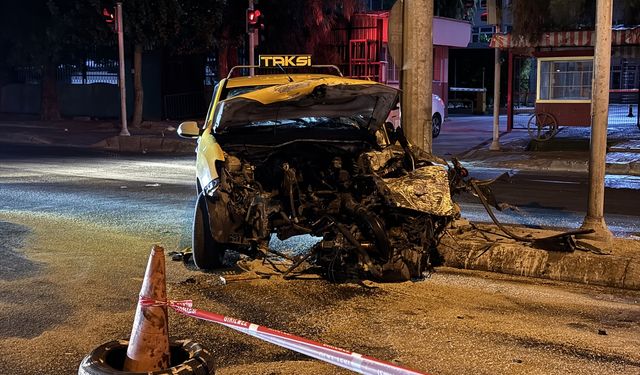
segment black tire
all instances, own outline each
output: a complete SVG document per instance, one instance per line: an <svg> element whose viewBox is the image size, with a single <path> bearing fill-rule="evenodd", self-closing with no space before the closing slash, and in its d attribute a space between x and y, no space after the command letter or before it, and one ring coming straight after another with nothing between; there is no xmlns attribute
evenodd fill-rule
<svg viewBox="0 0 640 375"><path fill-rule="evenodd" d="M127 347L129 343L128 340L115 340L101 345L95 349L81 361L78 371L78 375L110 375L114 374L119 375L151 374L156 375L188 375L192 374L203 375L210 375L215 374L215 370L213 356L205 349L201 345L190 340L170 340L171 362L172 367L167 369L150 372L130 372L122 370L126 356Z"/></svg>
<svg viewBox="0 0 640 375"><path fill-rule="evenodd" d="M222 244L215 241L212 235L209 225L209 218L206 203L206 197L200 193L196 203L194 213L192 239L192 250L194 262L198 268L208 270L222 267L225 250Z"/></svg>
<svg viewBox="0 0 640 375"><path fill-rule="evenodd" d="M386 232L384 222L376 215L363 210L357 210L356 214L358 221L357 225L361 232L364 239L371 241L375 244L373 251L371 251L369 255L378 262L385 263L389 261L393 256L393 251Z"/></svg>
<svg viewBox="0 0 640 375"><path fill-rule="evenodd" d="M442 125L442 121L441 117L439 113L435 113L432 118L432 138L437 138L440 133Z"/></svg>

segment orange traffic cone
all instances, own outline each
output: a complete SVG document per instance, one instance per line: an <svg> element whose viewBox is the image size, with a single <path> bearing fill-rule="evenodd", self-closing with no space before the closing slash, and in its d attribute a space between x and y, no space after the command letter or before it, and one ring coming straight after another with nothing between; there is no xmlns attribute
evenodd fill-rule
<svg viewBox="0 0 640 375"><path fill-rule="evenodd" d="M166 369L170 367L170 357L168 331L168 317L166 305L154 306L143 306L138 302L135 316L123 370L133 372L145 372ZM141 297L165 302L167 297L166 286L164 250L161 246L154 245L151 251L140 294Z"/></svg>

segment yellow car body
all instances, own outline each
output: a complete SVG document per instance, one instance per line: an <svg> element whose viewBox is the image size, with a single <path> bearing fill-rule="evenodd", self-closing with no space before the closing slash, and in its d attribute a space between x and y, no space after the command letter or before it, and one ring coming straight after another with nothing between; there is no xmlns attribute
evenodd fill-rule
<svg viewBox="0 0 640 375"><path fill-rule="evenodd" d="M262 75L224 78L216 85L204 124L198 132L198 141L196 151L196 173L199 192L220 177L216 164L225 160L224 152L213 135L216 110L220 102L230 98L229 94L253 88L253 92L244 93L243 96L259 101L265 104L286 100L287 96L298 95L308 92L314 87L307 82L321 80L325 83L334 84L347 81L353 84L378 84L374 81L350 80L337 76L325 74L272 74L270 75ZM264 92L260 89L292 83L302 83L297 89L285 93ZM195 138L195 134L191 132L186 132L183 124L178 130L179 136Z"/></svg>
<svg viewBox="0 0 640 375"><path fill-rule="evenodd" d="M435 165L428 155L416 158L401 129L386 129L388 115L398 102L399 90L376 82L323 74L271 74L222 79L216 87L203 126L199 127L195 122L183 122L178 129L179 136L197 138L196 169L198 194L193 221L193 259L198 268L209 269L221 267L226 249L252 254L267 245L274 234L281 240L304 233L323 238L316 263L328 269L339 268L349 274L354 272L388 280L404 280L420 276L428 263L428 251L455 214L449 192L448 175L444 167Z"/></svg>

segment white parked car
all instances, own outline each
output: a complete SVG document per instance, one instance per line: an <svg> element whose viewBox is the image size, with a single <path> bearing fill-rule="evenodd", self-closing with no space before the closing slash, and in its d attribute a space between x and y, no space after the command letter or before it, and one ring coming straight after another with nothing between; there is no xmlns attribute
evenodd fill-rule
<svg viewBox="0 0 640 375"><path fill-rule="evenodd" d="M432 137L435 138L439 135L441 130L442 124L444 120L445 108L444 102L437 94L432 94Z"/></svg>
<svg viewBox="0 0 640 375"><path fill-rule="evenodd" d="M441 129L444 119L445 109L445 105L443 100L436 94L432 94L432 137L435 138L440 134ZM400 127L401 119L401 110L397 108L391 112L388 120L393 124L394 128Z"/></svg>

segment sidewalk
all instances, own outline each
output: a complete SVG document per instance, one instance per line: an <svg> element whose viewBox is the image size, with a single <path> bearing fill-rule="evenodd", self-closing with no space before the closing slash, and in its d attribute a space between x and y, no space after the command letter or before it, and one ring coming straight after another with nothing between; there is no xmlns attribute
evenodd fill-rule
<svg viewBox="0 0 640 375"><path fill-rule="evenodd" d="M179 122L175 121L144 122L140 128L127 128L132 136L119 136L120 130L120 123L113 121L78 120L42 121L25 117L17 119L10 119L0 115L0 142L19 144L34 144L71 147L101 149L107 151L130 153L142 153L193 154L195 147L195 141L178 137L176 132Z"/></svg>
<svg viewBox="0 0 640 375"><path fill-rule="evenodd" d="M555 251L542 249L505 237L494 224L469 224L464 221L445 235L438 247L438 252L442 259L443 266L465 269L495 272L514 275L636 290L640 290L640 241L636 239L626 239L616 238L607 247L600 243L577 239L577 244L584 250L564 251ZM508 226L510 230L521 236L532 235L536 237L550 236L560 232Z"/></svg>
<svg viewBox="0 0 640 375"><path fill-rule="evenodd" d="M470 166L492 168L545 171L587 172L589 155L589 127L565 127L552 140L531 144L527 129L514 129L511 133L506 133L506 116L500 116L501 151L488 151L492 138L492 116L451 116L444 123L440 136L433 140L433 153L449 160L455 156ZM189 154L194 152L195 141L177 137L176 131L179 121L144 122L139 129L129 127L130 137L119 136L119 125L118 121L66 120L46 122L26 117L17 119L0 115L0 142L94 148L117 152L136 153L150 153ZM609 147L607 155L607 174L640 175L640 130L636 127L614 127L609 130Z"/></svg>
<svg viewBox="0 0 640 375"><path fill-rule="evenodd" d="M590 127L563 127L553 139L543 142L531 142L527 129L514 129L511 133L506 133L506 117L501 115L500 124L500 151L488 151L492 138L492 116L477 116L457 117L451 116L444 124L440 136L434 140L433 152L448 159L455 156L470 166L492 168L512 169L532 171L559 171L588 173ZM612 125L608 133L607 173L640 176L640 130L635 126Z"/></svg>
<svg viewBox="0 0 640 375"><path fill-rule="evenodd" d="M463 224L443 238L438 248L443 266L466 269L496 272L515 275L612 287L640 290L640 241L636 239L625 239L617 238L609 245L578 240L578 244L594 250L556 251L545 250L492 233L501 233L494 224ZM492 126L493 120L491 116L452 116L445 121L440 136L433 141L433 152L448 159L455 157L472 167L511 169L530 171L555 171L588 173L590 128L586 127L574 128L565 127L552 140L531 144L527 129L514 129L511 133L506 133L506 116L500 117L501 151L488 151L492 138ZM635 126L612 126L608 133L607 174L640 175L640 130ZM549 236L560 232L508 226L519 235Z"/></svg>

